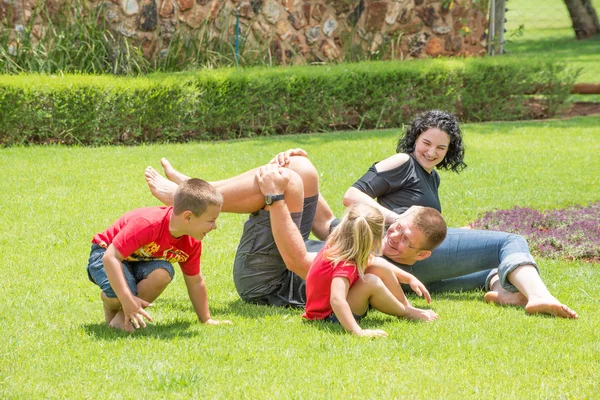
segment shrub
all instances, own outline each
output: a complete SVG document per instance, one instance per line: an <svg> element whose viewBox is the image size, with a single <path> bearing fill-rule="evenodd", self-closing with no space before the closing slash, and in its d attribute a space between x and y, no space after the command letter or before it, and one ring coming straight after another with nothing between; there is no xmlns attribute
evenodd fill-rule
<svg viewBox="0 0 600 400"><path fill-rule="evenodd" d="M443 62L432 60L405 62L371 62L322 66L203 70L194 73L154 74L138 77L70 75L61 76L41 75L0 76L0 142L4 145L49 142L92 144L129 143L224 139L266 135L327 131L345 129L395 128L410 120L417 112L432 108L441 108L457 114L464 121L511 120L532 118L527 102L533 98L528 94L535 86L538 106L543 116L551 116L565 100L576 75L564 65L532 61L513 63L484 59Z"/></svg>

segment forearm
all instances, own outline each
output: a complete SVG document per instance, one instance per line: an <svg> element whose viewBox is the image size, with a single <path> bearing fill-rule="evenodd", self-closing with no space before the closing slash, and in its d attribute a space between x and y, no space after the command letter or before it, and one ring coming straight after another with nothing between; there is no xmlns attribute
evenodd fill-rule
<svg viewBox="0 0 600 400"><path fill-rule="evenodd" d="M349 332L353 334L359 334L362 330L356 321L354 317L350 307L346 300L334 297L331 297L331 305L332 309L336 316L340 324Z"/></svg>
<svg viewBox="0 0 600 400"><path fill-rule="evenodd" d="M121 304L134 302L134 296L126 282L124 275L123 276L121 261L113 256L103 256L103 261L106 273L111 286Z"/></svg>
<svg viewBox="0 0 600 400"><path fill-rule="evenodd" d="M344 196L343 202L346 207L356 203L365 204L372 206L378 209L383 215L385 219L385 224L390 224L394 222L397 217L398 219L398 214L382 206L374 199L365 193L354 187L350 187L347 191Z"/></svg>
<svg viewBox="0 0 600 400"><path fill-rule="evenodd" d="M279 201L270 206L270 219L273 236L279 252L287 268L305 280L312 261L311 256L307 253L303 238L298 228L293 221L285 201Z"/></svg>
<svg viewBox="0 0 600 400"><path fill-rule="evenodd" d="M414 276L398 267L381 257L373 257L368 265L370 266L387 269L391 271L400 283L405 284L409 284L411 279L415 277Z"/></svg>
<svg viewBox="0 0 600 400"><path fill-rule="evenodd" d="M204 323L210 319L211 319L208 303L208 294L206 284L204 278L196 279L189 279L186 275L186 285L188 289L188 293L189 297L197 316L202 323Z"/></svg>

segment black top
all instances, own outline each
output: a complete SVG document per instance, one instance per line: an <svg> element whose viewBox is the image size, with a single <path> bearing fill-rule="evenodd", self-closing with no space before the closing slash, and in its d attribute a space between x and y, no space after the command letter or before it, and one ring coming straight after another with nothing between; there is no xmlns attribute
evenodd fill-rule
<svg viewBox="0 0 600 400"><path fill-rule="evenodd" d="M413 156L409 154L409 160L403 164L393 169L380 172L376 170L375 163L369 169L353 186L362 192L377 200L380 205L400 215L413 205L436 208L441 213L441 205L439 200L438 191L440 180L438 173L434 169L430 174L415 160Z"/></svg>

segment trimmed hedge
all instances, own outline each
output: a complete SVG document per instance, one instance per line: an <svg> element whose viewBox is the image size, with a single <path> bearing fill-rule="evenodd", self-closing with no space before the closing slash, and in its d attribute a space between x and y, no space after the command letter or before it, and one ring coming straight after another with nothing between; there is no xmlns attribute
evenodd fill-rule
<svg viewBox="0 0 600 400"><path fill-rule="evenodd" d="M578 73L564 64L488 59L427 60L407 62L374 62L320 66L277 68L203 70L195 73L173 74L156 74L133 78L128 77L72 75L64 76L34 75L0 76L0 142L3 146L33 143L58 143L92 145L106 144L225 139L266 135L327 131L344 129L398 128L420 111L433 108L444 109L455 113L464 121L513 120L553 115L566 99Z"/></svg>

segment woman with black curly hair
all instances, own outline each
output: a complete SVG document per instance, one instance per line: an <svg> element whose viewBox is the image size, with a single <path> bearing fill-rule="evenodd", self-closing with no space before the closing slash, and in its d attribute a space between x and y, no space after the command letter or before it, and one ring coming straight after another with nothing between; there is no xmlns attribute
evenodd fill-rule
<svg viewBox="0 0 600 400"><path fill-rule="evenodd" d="M369 169L344 195L344 206L356 203L367 203L378 208L386 218L386 223L390 224L401 214L413 205L432 207L442 212L437 189L440 184L440 178L435 168L458 172L467 167L463 161L464 149L461 131L457 120L453 115L442 111L432 110L420 114L414 119L398 142L396 154L382 161L373 164Z"/></svg>
<svg viewBox="0 0 600 400"><path fill-rule="evenodd" d="M483 288L488 291L484 297L488 301L502 304L521 305L530 313L546 313L568 318L576 318L577 314L552 296L539 276L539 269L531 254L527 243L522 236L503 232L450 228L443 243L432 252L431 256L410 266L395 262L398 267L414 275L432 292L469 290ZM356 203L362 203L374 206L382 212L388 225L392 223L411 206L427 206L442 211L438 193L440 181L436 168L458 172L465 168L462 135L457 118L448 112L431 110L420 114L414 119L398 142L396 154L382 161L374 163L364 175L344 195L344 205L349 206ZM386 256L392 263L394 243L389 242ZM388 238L394 237L388 232Z"/></svg>

